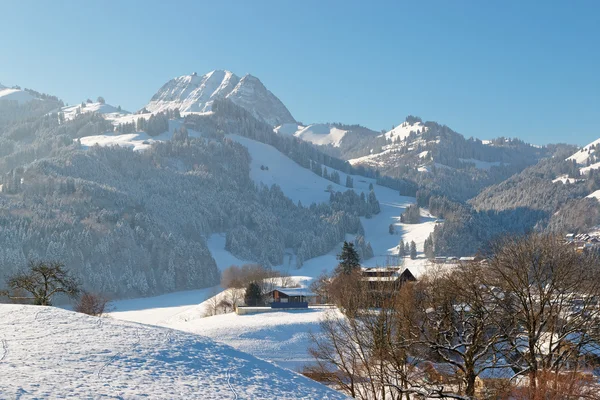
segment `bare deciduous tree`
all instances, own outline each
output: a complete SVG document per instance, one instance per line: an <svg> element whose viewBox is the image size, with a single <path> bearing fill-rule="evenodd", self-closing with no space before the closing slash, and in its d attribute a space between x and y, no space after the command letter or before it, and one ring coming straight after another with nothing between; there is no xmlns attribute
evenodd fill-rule
<svg viewBox="0 0 600 400"><path fill-rule="evenodd" d="M105 296L94 293L86 292L82 294L74 308L74 311L94 316L101 316L108 310L109 300Z"/></svg>
<svg viewBox="0 0 600 400"><path fill-rule="evenodd" d="M13 291L24 291L30 294L29 296L14 296L9 292L7 294L9 298L19 300L30 300L36 305L51 305L52 297L57 294L65 294L71 297L77 296L80 291L78 282L71 276L61 263L55 262L30 262L27 271L13 275L9 278L7 283L9 288Z"/></svg>
<svg viewBox="0 0 600 400"><path fill-rule="evenodd" d="M506 350L519 374L527 377L531 398L537 398L535 394L547 391L547 385L558 385L559 380L547 380L548 372L558 375L567 370L578 371L587 354L598 349L598 328L600 321L600 310L598 303L600 296L600 261L595 253L579 253L558 236L533 234L522 238L507 238L496 244L489 260L489 285L496 288L496 301L504 308L505 322L502 326L510 326L513 331L505 333L510 345Z"/></svg>

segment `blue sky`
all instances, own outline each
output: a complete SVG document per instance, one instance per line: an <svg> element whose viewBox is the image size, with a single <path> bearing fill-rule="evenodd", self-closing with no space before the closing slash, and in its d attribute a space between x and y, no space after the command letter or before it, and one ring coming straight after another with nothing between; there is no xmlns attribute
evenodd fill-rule
<svg viewBox="0 0 600 400"><path fill-rule="evenodd" d="M305 123L326 121L362 124L376 130L389 129L410 114L442 123L467 136L488 138L505 135L540 144L561 141L583 145L600 136L600 1L553 2L497 1L320 1L147 1L2 1L0 32L0 82L6 85L16 84L56 95L70 104L102 95L108 102L132 110L139 109L170 78L196 71L200 74L215 69L228 69L239 75L252 73L283 101L297 119Z"/></svg>

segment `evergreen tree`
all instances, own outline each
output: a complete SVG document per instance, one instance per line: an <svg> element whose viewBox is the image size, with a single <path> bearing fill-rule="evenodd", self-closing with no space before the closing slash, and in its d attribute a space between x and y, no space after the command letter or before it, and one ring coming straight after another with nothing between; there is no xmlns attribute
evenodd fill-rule
<svg viewBox="0 0 600 400"><path fill-rule="evenodd" d="M390 224L389 227L389 233L390 235L394 235L395 233L395 228L393 224Z"/></svg>
<svg viewBox="0 0 600 400"><path fill-rule="evenodd" d="M262 302L262 291L259 284L255 282L251 282L246 288L246 292L244 297L244 301L247 306L259 306Z"/></svg>
<svg viewBox="0 0 600 400"><path fill-rule="evenodd" d="M376 197L375 193L372 189L369 194L368 201L368 208L371 214L374 215L378 214L380 211L380 206L379 202Z"/></svg>
<svg viewBox="0 0 600 400"><path fill-rule="evenodd" d="M404 242L401 240L398 245L398 254L400 257L404 257L405 255L405 251Z"/></svg>
<svg viewBox="0 0 600 400"><path fill-rule="evenodd" d="M350 242L344 241L342 252L336 257L340 262L336 269L336 273L338 274L342 273L348 275L354 270L360 267L360 258L354 247L354 244Z"/></svg>
<svg viewBox="0 0 600 400"><path fill-rule="evenodd" d="M353 188L353 180L351 176L347 175L346 178L346 187L349 188Z"/></svg>
<svg viewBox="0 0 600 400"><path fill-rule="evenodd" d="M414 260L415 258L416 260L417 254L416 243L413 241L411 241L410 246L410 258Z"/></svg>

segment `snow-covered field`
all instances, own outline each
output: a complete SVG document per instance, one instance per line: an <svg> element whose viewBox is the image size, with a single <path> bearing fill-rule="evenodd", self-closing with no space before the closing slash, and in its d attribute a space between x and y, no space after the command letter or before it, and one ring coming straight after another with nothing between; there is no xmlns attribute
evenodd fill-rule
<svg viewBox="0 0 600 400"><path fill-rule="evenodd" d="M309 379L202 336L170 329L84 315L52 307L12 305L0 305L0 399L84 398L219 399L339 399L347 397Z"/></svg>

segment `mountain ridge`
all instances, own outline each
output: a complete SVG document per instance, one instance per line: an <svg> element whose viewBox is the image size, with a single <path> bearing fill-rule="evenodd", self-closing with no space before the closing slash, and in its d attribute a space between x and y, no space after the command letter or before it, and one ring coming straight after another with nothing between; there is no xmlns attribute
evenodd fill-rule
<svg viewBox="0 0 600 400"><path fill-rule="evenodd" d="M232 72L227 70L214 70L202 76L195 73L174 78L164 84L145 107L150 112L159 112L177 108L184 113L201 113L211 111L213 102L218 99L228 99L252 113L255 117L273 126L295 122L294 118L282 102L271 92L265 86L257 77L247 74L240 78Z"/></svg>

